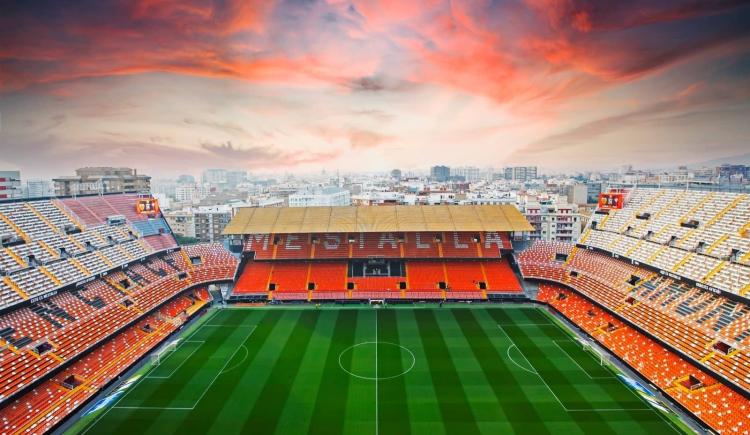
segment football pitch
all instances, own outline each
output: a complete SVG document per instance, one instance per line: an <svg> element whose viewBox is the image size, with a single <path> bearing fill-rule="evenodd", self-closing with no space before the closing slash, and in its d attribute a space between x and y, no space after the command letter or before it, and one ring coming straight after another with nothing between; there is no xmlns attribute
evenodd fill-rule
<svg viewBox="0 0 750 435"><path fill-rule="evenodd" d="M657 410L619 379L615 371L586 349L557 320L539 308L524 306L477 307L299 308L274 307L213 310L181 334L176 349L138 371L128 388L112 398L110 405L81 419L69 432L88 434L184 434L188 433L319 434L437 434L652 433L685 433L690 431L675 415Z"/></svg>

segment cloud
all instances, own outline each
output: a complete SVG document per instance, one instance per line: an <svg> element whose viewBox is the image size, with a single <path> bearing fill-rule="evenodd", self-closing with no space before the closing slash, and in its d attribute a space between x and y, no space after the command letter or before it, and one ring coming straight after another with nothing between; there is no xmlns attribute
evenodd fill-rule
<svg viewBox="0 0 750 435"><path fill-rule="evenodd" d="M565 148L584 147L596 143L598 138L619 131L626 131L644 123L658 124L660 120L670 117L675 117L690 111L735 103L741 103L750 98L750 91L739 91L733 87L719 85L707 86L703 83L694 83L677 92L674 96L656 101L637 109L615 115L598 118L561 132L547 136L528 145L519 150L517 154L531 155L552 152L563 155Z"/></svg>
<svg viewBox="0 0 750 435"><path fill-rule="evenodd" d="M583 0L526 0L526 4L540 16L544 19L549 26L555 29L564 29L582 32L594 32L621 30L661 23L666 23L719 14L745 6L747 1L739 0L693 0L685 1L665 0L657 2L646 0L638 0L626 2L614 0L598 0L594 2Z"/></svg>
<svg viewBox="0 0 750 435"><path fill-rule="evenodd" d="M351 150L363 150L375 148L383 144L393 141L396 137L368 129L357 127L346 126L342 128L325 126L316 126L310 129L312 134L321 138L327 142L332 144L343 142L347 144Z"/></svg>
<svg viewBox="0 0 750 435"><path fill-rule="evenodd" d="M200 0L80 0L73 5L53 0L5 3L0 17L0 103L5 127L0 145L3 161L56 170L56 163L125 161L153 165L252 165L257 168L325 164L366 151L371 160L351 165L400 165L398 158L427 165L423 157L439 151L466 163L501 164L509 151L527 145L529 155L540 156L578 144L605 143L612 133L641 129L667 116L679 123L681 111L708 111L739 102L729 96L742 86L750 68L750 6L739 0L588 1L578 0L445 1L355 0L350 1ZM742 139L743 124L733 124L733 144ZM719 82L727 85L713 101ZM694 131L686 121L684 131Z"/></svg>
<svg viewBox="0 0 750 435"><path fill-rule="evenodd" d="M351 90L355 92L378 92L387 91L392 92L412 90L416 84L403 80L398 80L391 77L387 77L383 75L375 75L377 76L359 77L349 80L346 86Z"/></svg>
<svg viewBox="0 0 750 435"><path fill-rule="evenodd" d="M272 146L252 146L243 148L234 146L231 141L218 144L206 143L201 143L201 148L214 156L222 158L227 162L233 162L240 165L251 168L264 167L262 168L285 166L293 166L302 164L317 163L324 163L332 160L338 157L341 153L336 151L320 152L296 152L282 151Z"/></svg>
<svg viewBox="0 0 750 435"><path fill-rule="evenodd" d="M209 120L202 120L191 118L184 118L182 123L193 126L203 126L229 134L238 134L248 136L252 136L249 132L241 126L231 122L220 122Z"/></svg>
<svg viewBox="0 0 750 435"><path fill-rule="evenodd" d="M350 145L352 149L357 150L367 149L376 147L392 139L390 136L384 135L373 131L358 129L350 129L348 132Z"/></svg>

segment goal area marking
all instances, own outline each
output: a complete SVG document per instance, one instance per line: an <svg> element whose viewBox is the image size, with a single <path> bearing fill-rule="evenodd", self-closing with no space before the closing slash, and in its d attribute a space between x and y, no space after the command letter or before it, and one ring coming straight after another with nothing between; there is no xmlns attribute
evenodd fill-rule
<svg viewBox="0 0 750 435"><path fill-rule="evenodd" d="M600 352L589 343L587 343L581 340L573 340L569 339L557 340L551 340L555 346L559 349L591 380L610 379L614 379L615 377L610 371L608 376L593 376L579 364L577 360L564 348L557 342L577 342L584 352L590 352L592 357L596 357L600 366L605 367L609 360L604 354Z"/></svg>
<svg viewBox="0 0 750 435"><path fill-rule="evenodd" d="M169 355L163 358L159 358L156 362L152 362L154 365L153 369L149 371L147 377L153 379L166 379L171 378L173 374L177 372L204 343L206 342L201 340L184 340L176 347L170 351ZM194 348L192 352L185 357L183 359L178 366L173 369L168 375L153 375L152 373L154 372L165 363L165 361L171 357L181 348L188 343L199 343L199 345ZM157 353L155 357L160 356ZM165 349L166 352L169 349Z"/></svg>

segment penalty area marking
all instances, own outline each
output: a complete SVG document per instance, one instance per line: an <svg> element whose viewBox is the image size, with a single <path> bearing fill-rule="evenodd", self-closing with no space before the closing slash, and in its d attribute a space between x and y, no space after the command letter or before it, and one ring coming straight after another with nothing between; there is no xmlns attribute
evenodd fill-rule
<svg viewBox="0 0 750 435"><path fill-rule="evenodd" d="M535 367L528 359L517 345L512 338L504 329L501 324L497 324L498 327L509 340L511 344L508 349L509 353L510 347L516 347L520 353L534 371L529 373L536 374L562 408L567 412L607 412L630 411L644 411L659 412L652 407L642 408L592 408L574 409L566 407L560 399ZM520 366L512 359L508 353L508 356L514 364L527 371L529 371Z"/></svg>
<svg viewBox="0 0 750 435"><path fill-rule="evenodd" d="M154 366L152 370L150 370L146 377L152 379L166 379L171 378L174 373L202 346L206 342L199 340L185 340L169 355L157 365ZM186 343L199 343L192 352L190 352L187 356L183 358L182 362L174 369L167 375L158 376L150 374L154 372L160 367L175 354L178 350L182 348Z"/></svg>
<svg viewBox="0 0 750 435"><path fill-rule="evenodd" d="M406 347L398 344L387 342L365 341L367 342L361 342L346 348L339 354L338 361L340 367L343 371L352 376L360 379L374 381L379 381L392 379L403 376L410 372L415 367L416 359L412 351ZM371 344L375 344L377 349L377 345L382 345L384 344L398 347L406 351L411 357L412 361L410 366L405 370L402 373L391 376L384 377L376 376L373 377L369 376L364 376L356 374L345 368L342 363L342 356L347 352L357 347ZM376 364L376 371L377 369L377 362Z"/></svg>
<svg viewBox="0 0 750 435"><path fill-rule="evenodd" d="M158 409L167 410L178 410L185 411L194 410L221 374L225 373L239 366L247 357L247 353L242 361L227 369L227 365L233 360L240 348L247 349L244 343L252 336L258 325L241 325L251 328L249 333L245 337L242 342L227 359L224 364L194 403L189 407L161 407L139 406L120 406L119 404L125 397L129 393L135 389L142 380L151 377L147 375L141 378L137 384L132 386L115 404L107 410L114 409L135 409L154 410ZM218 325L204 324L194 331L188 338L194 336L202 327L223 326L225 325ZM152 368L149 373L154 369Z"/></svg>

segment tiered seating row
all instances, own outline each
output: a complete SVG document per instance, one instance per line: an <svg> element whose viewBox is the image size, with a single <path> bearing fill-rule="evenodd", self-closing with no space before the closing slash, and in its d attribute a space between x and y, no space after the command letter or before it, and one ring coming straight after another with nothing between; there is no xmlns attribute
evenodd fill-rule
<svg viewBox="0 0 750 435"><path fill-rule="evenodd" d="M740 193L722 192L691 191L672 189L640 189L633 190L624 209L610 211L610 216L599 225L603 230L619 233L626 233L638 238L651 234L651 239L657 243L666 244L675 237L674 244L684 249L693 249L702 241L707 247L716 244L707 254L719 258L729 255L732 248L740 250L741 256L747 255L750 250L750 240L742 235L743 230L748 231L747 224L750 220L750 195ZM697 228L687 227L681 224L693 221L698 224ZM649 214L648 219L638 219L637 215L643 216ZM745 258L745 264L750 264L750 258Z"/></svg>
<svg viewBox="0 0 750 435"><path fill-rule="evenodd" d="M748 433L750 421L750 401L719 382L709 374L697 368L656 342L628 326L573 292L556 285L542 284L538 296L539 301L547 303L568 319L580 327L633 368L710 427L720 433ZM691 390L682 383L692 376L701 382L702 386Z"/></svg>
<svg viewBox="0 0 750 435"><path fill-rule="evenodd" d="M404 290L408 293L415 291L438 292L476 292L480 297L484 297L481 291L520 293L523 289L506 260L486 260L484 261L406 261L406 277L347 277L347 261L317 261L283 262L249 261L245 266L234 288L234 294L262 293L272 291L276 294L289 292L303 294L310 290L315 292L322 291L346 292L347 290L360 291L397 291ZM312 295L317 299L323 299L318 295ZM484 283L484 289L480 283Z"/></svg>
<svg viewBox="0 0 750 435"><path fill-rule="evenodd" d="M32 201L28 202L22 202L0 203L0 214L6 219L10 220L16 227L13 232L28 240L37 239L51 232L64 232L68 229L76 228L75 224L69 219L58 209L48 201ZM8 227L7 222L4 226Z"/></svg>
<svg viewBox="0 0 750 435"><path fill-rule="evenodd" d="M447 232L409 232L403 233L383 232L378 233L292 234L265 234L247 235L244 245L245 251L254 251L256 260L279 259L322 259L378 257L401 258L499 258L503 251L513 249L507 233L489 232L485 233Z"/></svg>
<svg viewBox="0 0 750 435"><path fill-rule="evenodd" d="M566 247L569 254L567 262L553 260L557 251L566 249L563 245L551 246L541 241L517 256L523 277L556 281L570 286L657 337L665 343L704 365L740 387L750 391L750 359L748 355L747 338L750 334L750 321L747 307L714 294L674 282L670 278L654 276L646 270L638 269L605 255L585 250L574 251L572 245ZM722 342L736 349L728 355L723 355L713 347L718 342ZM624 276L632 273L643 280L632 286L621 280Z"/></svg>
<svg viewBox="0 0 750 435"><path fill-rule="evenodd" d="M163 320L163 316L174 317L182 312L178 308L186 309L194 302L186 296L180 296L156 313L152 314L108 340L84 357L66 369L0 410L0 424L3 433L18 432L40 434L50 430L66 416L72 413L88 399L93 396L144 355L153 349L178 327L174 322ZM81 384L74 386L64 384L73 378Z"/></svg>
<svg viewBox="0 0 750 435"><path fill-rule="evenodd" d="M0 287L0 309L21 302L25 299L45 294L59 287L83 280L90 276L139 259L152 253L138 240L131 240L96 251L88 252L76 256L56 259L44 265L22 269L8 275L5 279L5 285L10 291ZM21 290L26 297L16 291L12 291L13 287Z"/></svg>
<svg viewBox="0 0 750 435"><path fill-rule="evenodd" d="M37 303L28 308L0 316L0 335L10 347L0 352L0 400L6 399L42 377L50 370L71 359L105 339L115 330L134 320L187 287L201 283L231 280L235 273L236 261L228 252L220 253L218 245L192 247L192 253L202 259L196 265L182 269L170 269L168 274L163 267L171 267L163 260L155 258L144 264L140 264L125 272L119 271L88 284L82 291L67 292ZM48 342L53 348L39 358L34 351L37 345ZM164 273L144 273L153 269ZM180 277L182 271L187 271L186 276Z"/></svg>
<svg viewBox="0 0 750 435"><path fill-rule="evenodd" d="M137 213L136 208L136 204L139 196L135 194L118 194L120 195L86 196L61 199L60 201L86 225L97 225L106 223L108 217L116 215L121 215L131 222L141 221L149 218L147 215Z"/></svg>
<svg viewBox="0 0 750 435"><path fill-rule="evenodd" d="M683 276L695 281L705 283L730 293L742 295L750 291L750 266L689 251L677 247L659 244L649 240L641 240L628 235L621 234L605 231L591 230L586 240L586 244L613 253Z"/></svg>

